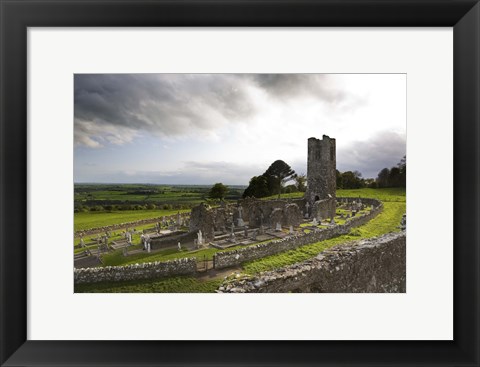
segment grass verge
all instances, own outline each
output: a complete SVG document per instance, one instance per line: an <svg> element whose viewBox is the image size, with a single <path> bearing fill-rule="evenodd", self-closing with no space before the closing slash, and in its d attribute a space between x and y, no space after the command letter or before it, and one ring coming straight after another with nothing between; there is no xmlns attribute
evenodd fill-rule
<svg viewBox="0 0 480 367"><path fill-rule="evenodd" d="M223 279L219 279L204 281L199 281L198 279L191 277L173 277L171 278L141 281L117 282L109 282L94 284L84 284L75 286L75 293L213 293L218 287L222 283Z"/></svg>

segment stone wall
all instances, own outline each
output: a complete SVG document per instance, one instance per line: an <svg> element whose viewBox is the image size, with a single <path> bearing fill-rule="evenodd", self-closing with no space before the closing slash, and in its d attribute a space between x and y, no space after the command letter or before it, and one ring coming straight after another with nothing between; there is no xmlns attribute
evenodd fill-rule
<svg viewBox="0 0 480 367"><path fill-rule="evenodd" d="M249 224L250 227L260 227L260 225L274 228L278 222L287 227L291 225L296 226L300 223L304 214L305 206L305 199L261 200L253 198L248 198L239 201L237 205L223 203L222 207L212 208L203 203L193 208L191 214L189 231L197 233L200 229L207 242L213 240L215 231L221 231L228 232L232 224L239 225L239 219Z"/></svg>
<svg viewBox="0 0 480 367"><path fill-rule="evenodd" d="M325 199L314 202L311 217L309 218L315 218L319 221L329 219L335 216L336 208L336 201L333 197L328 199Z"/></svg>
<svg viewBox="0 0 480 367"><path fill-rule="evenodd" d="M182 233L176 233L169 235L164 236L157 238L152 238L150 243L152 250L156 250L163 249L171 247L176 247L179 241L182 244L192 241L197 238L197 232L184 232Z"/></svg>
<svg viewBox="0 0 480 367"><path fill-rule="evenodd" d="M196 258L184 258L165 262L158 262L146 263L122 266L111 266L107 267L74 269L74 284L82 284L104 282L111 282L137 280L152 279L177 275L188 275L196 273Z"/></svg>
<svg viewBox="0 0 480 367"><path fill-rule="evenodd" d="M258 277L236 280L222 284L217 292L240 293L250 292L257 293L315 292L320 293L402 293L406 292L406 235L404 231L397 233L392 233L372 239L359 241L348 245L339 245L324 251L316 257L302 262L273 271L261 273Z"/></svg>
<svg viewBox="0 0 480 367"><path fill-rule="evenodd" d="M356 216L347 220L345 224L332 226L328 228L320 229L308 233L304 233L294 236L261 244L249 246L241 249L215 253L214 258L215 268L218 269L235 266L245 262L276 254L282 252L294 249L304 245L321 241L341 235L349 233L351 229L364 224L380 213L383 209L383 204L377 200L371 199L371 202L376 204L373 210L366 214Z"/></svg>

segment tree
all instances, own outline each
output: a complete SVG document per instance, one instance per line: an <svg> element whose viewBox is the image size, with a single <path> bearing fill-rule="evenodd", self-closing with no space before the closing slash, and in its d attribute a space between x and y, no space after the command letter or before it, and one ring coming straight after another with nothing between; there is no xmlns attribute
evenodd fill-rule
<svg viewBox="0 0 480 367"><path fill-rule="evenodd" d="M342 173L338 170L336 170L336 187L337 189L341 189L345 188L343 186Z"/></svg>
<svg viewBox="0 0 480 367"><path fill-rule="evenodd" d="M271 164L267 170L261 175L252 177L247 188L245 190L243 194L243 198L248 197L254 197L259 198L269 196L276 194L280 195L283 185L290 180L295 179L297 176L288 164L281 160L277 160Z"/></svg>
<svg viewBox="0 0 480 367"><path fill-rule="evenodd" d="M221 183L215 183L215 185L210 189L209 193L209 197L213 199L218 199L223 200L228 192L229 191L228 187L224 185Z"/></svg>
<svg viewBox="0 0 480 367"><path fill-rule="evenodd" d="M306 185L307 179L306 175L302 173L303 174L296 175L295 179L296 185L296 189L301 192L305 192L306 190Z"/></svg>
<svg viewBox="0 0 480 367"><path fill-rule="evenodd" d="M389 187L389 180L390 170L387 168L383 168L379 173L377 177L377 183L379 188Z"/></svg>
<svg viewBox="0 0 480 367"><path fill-rule="evenodd" d="M406 157L405 155L397 165L400 171L400 176L399 178L400 186L405 187L406 187Z"/></svg>
<svg viewBox="0 0 480 367"><path fill-rule="evenodd" d="M389 180L389 186L392 187L400 187L401 185L401 178L400 169L397 167L393 167L390 169Z"/></svg>
<svg viewBox="0 0 480 367"><path fill-rule="evenodd" d="M269 196L270 194L268 187L267 178L263 175L259 175L261 176L255 176L250 179L249 186L245 190L242 196L243 198L250 197L254 197L259 198Z"/></svg>
<svg viewBox="0 0 480 367"><path fill-rule="evenodd" d="M295 171L286 163L282 160L278 160L273 162L264 174L267 178L269 186L270 191L273 193L278 193L278 198L280 198L281 191L283 184L296 177Z"/></svg>

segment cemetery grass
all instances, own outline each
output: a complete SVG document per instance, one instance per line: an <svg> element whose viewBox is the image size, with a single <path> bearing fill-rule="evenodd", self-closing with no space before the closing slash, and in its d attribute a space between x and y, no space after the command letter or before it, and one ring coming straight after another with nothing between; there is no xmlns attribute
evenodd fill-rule
<svg viewBox="0 0 480 367"><path fill-rule="evenodd" d="M174 277L170 278L140 281L116 282L107 282L96 284L85 284L75 285L75 293L213 293L219 287L223 280L224 279L217 279L205 281L200 281L192 277Z"/></svg>
<svg viewBox="0 0 480 367"><path fill-rule="evenodd" d="M119 266L159 261L161 262L183 258L190 258L194 257L198 260L212 260L214 254L221 251L222 252L231 251L250 246L251 245L239 245L224 249L209 248L205 249L190 251L184 249L181 251L175 248L166 249L153 253L150 255L144 252L138 254L130 255L127 257L124 256L122 251L118 250L112 253L106 254L102 256L102 260L105 266ZM265 243L273 240L267 240L258 243Z"/></svg>

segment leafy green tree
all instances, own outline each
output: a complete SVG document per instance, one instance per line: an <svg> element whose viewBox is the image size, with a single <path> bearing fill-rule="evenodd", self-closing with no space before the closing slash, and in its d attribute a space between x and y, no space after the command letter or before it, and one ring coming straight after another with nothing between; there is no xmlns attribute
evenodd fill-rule
<svg viewBox="0 0 480 367"><path fill-rule="evenodd" d="M341 174L342 180L342 188L347 189L357 189L363 187L364 187L364 182L362 178L362 174L358 171L347 171Z"/></svg>
<svg viewBox="0 0 480 367"><path fill-rule="evenodd" d="M292 184L291 184L287 186L283 189L283 193L288 193L286 194L291 193L297 192L299 191L296 185Z"/></svg>
<svg viewBox="0 0 480 367"><path fill-rule="evenodd" d="M337 189L341 189L345 188L343 186L342 173L338 170L336 170L336 187Z"/></svg>
<svg viewBox="0 0 480 367"><path fill-rule="evenodd" d="M397 167L393 167L390 169L389 178L389 186L392 187L400 187L401 185L401 178L400 169Z"/></svg>
<svg viewBox="0 0 480 367"><path fill-rule="evenodd" d="M223 200L228 192L229 191L228 187L221 183L215 183L209 192L209 197L212 199L218 199Z"/></svg>
<svg viewBox="0 0 480 367"><path fill-rule="evenodd" d="M296 176L295 171L286 163L282 160L278 160L273 162L264 174L267 178L269 184L269 188L271 193L278 193L278 198L280 198L281 190L284 184L290 180L294 179Z"/></svg>
<svg viewBox="0 0 480 367"><path fill-rule="evenodd" d="M297 177L294 170L292 170L290 166L280 159L271 164L267 170L261 175L252 177L248 186L245 190L242 196L244 197L255 197L259 198L269 196L276 194L280 197L283 185L287 182Z"/></svg>
<svg viewBox="0 0 480 367"><path fill-rule="evenodd" d="M399 167L400 175L399 179L400 185L400 186L405 187L406 187L406 157L405 155L397 165L398 169Z"/></svg>
<svg viewBox="0 0 480 367"><path fill-rule="evenodd" d="M306 187L307 179L306 175L302 173L303 174L300 174L296 175L295 179L296 185L296 189L300 192L304 192L306 191Z"/></svg>
<svg viewBox="0 0 480 367"><path fill-rule="evenodd" d="M242 196L243 198L250 197L254 197L259 198L269 196L270 194L268 187L268 185L267 178L263 175L259 175L261 176L255 176L250 179L249 185L245 190Z"/></svg>
<svg viewBox="0 0 480 367"><path fill-rule="evenodd" d="M389 182L390 170L387 168L383 168L378 174L377 179L377 183L379 188L389 187Z"/></svg>

